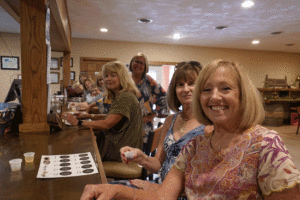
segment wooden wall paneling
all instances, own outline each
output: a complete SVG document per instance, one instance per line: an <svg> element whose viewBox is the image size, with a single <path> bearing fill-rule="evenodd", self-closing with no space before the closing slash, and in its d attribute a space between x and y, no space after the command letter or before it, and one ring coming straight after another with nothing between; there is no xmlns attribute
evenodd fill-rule
<svg viewBox="0 0 300 200"><path fill-rule="evenodd" d="M102 69L103 65L104 65L108 62L117 60L117 58L107 58L89 57L81 57L80 60L80 71L85 71L89 73L94 81L96 81L96 77L95 72L100 72Z"/></svg>
<svg viewBox="0 0 300 200"><path fill-rule="evenodd" d="M20 0L20 11L21 49L22 75L22 103L23 123L19 127L20 133L31 132L50 132L50 128L47 122L47 89L46 72L47 74L46 58L45 27L46 5L45 1Z"/></svg>

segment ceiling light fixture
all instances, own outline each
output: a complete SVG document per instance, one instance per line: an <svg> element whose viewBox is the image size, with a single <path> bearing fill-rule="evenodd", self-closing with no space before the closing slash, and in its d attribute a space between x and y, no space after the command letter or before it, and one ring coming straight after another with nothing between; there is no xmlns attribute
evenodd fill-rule
<svg viewBox="0 0 300 200"><path fill-rule="evenodd" d="M214 28L218 30L222 30L229 27L227 26L218 26Z"/></svg>
<svg viewBox="0 0 300 200"><path fill-rule="evenodd" d="M259 44L261 42L258 40L254 40L253 39L252 44Z"/></svg>
<svg viewBox="0 0 300 200"><path fill-rule="evenodd" d="M177 33L173 35L173 39L180 39L181 37L179 33Z"/></svg>
<svg viewBox="0 0 300 200"><path fill-rule="evenodd" d="M253 6L254 4L255 3L251 0L245 0L241 5L243 6L241 7L248 8L249 8Z"/></svg>
<svg viewBox="0 0 300 200"><path fill-rule="evenodd" d="M139 21L137 22L144 23L152 23L153 20L152 20L148 18L142 18L137 20Z"/></svg>
<svg viewBox="0 0 300 200"><path fill-rule="evenodd" d="M103 32L108 32L108 29L104 28L101 28L100 31Z"/></svg>

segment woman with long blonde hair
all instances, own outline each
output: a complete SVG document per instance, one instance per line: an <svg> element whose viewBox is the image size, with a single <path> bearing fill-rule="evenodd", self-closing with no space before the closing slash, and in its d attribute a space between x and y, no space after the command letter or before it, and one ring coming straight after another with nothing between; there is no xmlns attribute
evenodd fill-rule
<svg viewBox="0 0 300 200"><path fill-rule="evenodd" d="M107 115L92 115L92 121L83 121L79 120L69 113L63 113L62 118L67 120L72 125L82 126L98 130L101 130L97 135L98 146L102 160L121 161L121 158L119 153L119 149L125 146L134 146L135 148L142 149L142 115L138 100L139 92L134 83L125 65L117 60L104 65L102 70L104 78L104 90L105 88L104 96L112 102L109 111Z"/></svg>

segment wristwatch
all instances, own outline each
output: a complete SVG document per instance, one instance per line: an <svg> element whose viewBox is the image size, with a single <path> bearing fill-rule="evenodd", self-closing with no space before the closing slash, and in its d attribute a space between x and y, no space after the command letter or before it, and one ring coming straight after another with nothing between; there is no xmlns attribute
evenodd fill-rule
<svg viewBox="0 0 300 200"><path fill-rule="evenodd" d="M77 126L82 126L83 121L82 120L78 120Z"/></svg>

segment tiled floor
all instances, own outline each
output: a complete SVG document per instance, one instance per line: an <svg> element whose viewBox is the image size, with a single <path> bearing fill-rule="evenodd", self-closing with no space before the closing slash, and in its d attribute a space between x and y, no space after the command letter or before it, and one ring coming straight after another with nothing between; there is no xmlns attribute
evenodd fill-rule
<svg viewBox="0 0 300 200"><path fill-rule="evenodd" d="M284 125L279 127L275 127L265 126L268 128L277 131L281 137L290 153L297 168L300 170L300 129L298 135L296 135L297 126L289 125Z"/></svg>

